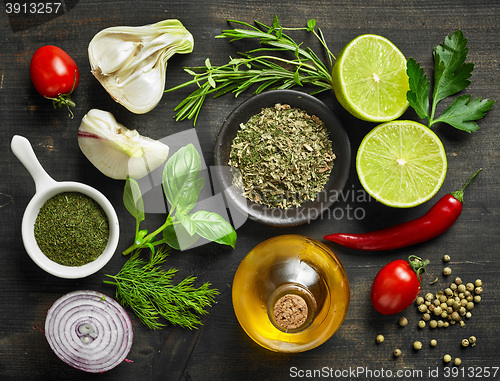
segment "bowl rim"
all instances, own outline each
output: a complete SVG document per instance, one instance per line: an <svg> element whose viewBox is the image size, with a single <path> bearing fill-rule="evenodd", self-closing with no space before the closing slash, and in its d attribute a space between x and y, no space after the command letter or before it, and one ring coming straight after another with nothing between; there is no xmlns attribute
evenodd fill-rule
<svg viewBox="0 0 500 381"><path fill-rule="evenodd" d="M61 278L72 279L83 278L93 274L100 270L110 261L114 254L118 245L119 237L119 221L115 210L107 198L100 192L96 189L83 183L68 181L56 182L53 185L35 193L25 210L22 221L22 237L24 246L26 251L33 261L43 270L53 275ZM98 202L108 217L109 231L108 243L101 255L93 261L81 266L65 266L49 259L40 249L37 244L34 234L34 224L40 209L46 201L58 194L65 192L78 192L86 195Z"/></svg>
<svg viewBox="0 0 500 381"><path fill-rule="evenodd" d="M339 194L344 188L349 177L351 165L351 146L347 133L337 117L329 107L316 97L301 91L285 89L287 90L269 90L253 96L239 104L225 119L218 133L214 150L215 179L226 197L236 210L251 219L270 226L281 227L297 226L309 222L318 218L335 202L339 199ZM330 136L336 157L333 168L339 168L329 179L323 191L325 198L321 203L316 202L322 197L321 192L315 200L305 202L301 206L285 209L273 208L253 202L242 196L232 183L233 176L226 160L227 156L224 152L235 137L241 123L245 123L251 116L258 113L264 107L272 107L275 103L289 104L293 107L303 109L309 113L317 115L325 124ZM344 157L339 158L337 153L340 149L343 153ZM337 140L333 142L332 131Z"/></svg>

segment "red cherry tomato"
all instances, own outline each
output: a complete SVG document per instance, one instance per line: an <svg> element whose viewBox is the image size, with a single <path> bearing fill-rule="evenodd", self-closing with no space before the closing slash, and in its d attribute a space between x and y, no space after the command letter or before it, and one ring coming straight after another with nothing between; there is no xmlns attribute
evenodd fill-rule
<svg viewBox="0 0 500 381"><path fill-rule="evenodd" d="M30 73L31 79L36 90L43 96L53 100L55 107L68 106L75 106L71 100L70 95L74 89L78 86L79 80L79 70L74 60L63 50L55 46L48 45L39 48L33 55L30 66Z"/></svg>
<svg viewBox="0 0 500 381"><path fill-rule="evenodd" d="M394 314L402 311L411 305L417 297L421 288L421 275L425 270L425 265L429 262L421 259L415 256L410 256L408 261L399 259L387 264L379 271L374 280L371 291L371 300L373 305L376 310L385 315Z"/></svg>

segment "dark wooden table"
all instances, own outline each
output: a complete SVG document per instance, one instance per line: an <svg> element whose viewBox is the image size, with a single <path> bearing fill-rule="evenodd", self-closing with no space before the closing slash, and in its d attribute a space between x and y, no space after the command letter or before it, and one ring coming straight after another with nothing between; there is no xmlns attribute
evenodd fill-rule
<svg viewBox="0 0 500 381"><path fill-rule="evenodd" d="M128 357L131 361L101 375L85 374L66 365L53 354L39 328L43 328L47 310L57 298L72 290L91 289L114 295L113 287L103 284L104 274L116 274L126 259L119 253L131 243L135 223L122 205L123 182L109 179L96 170L78 149L76 133L83 115L93 107L111 111L121 123L155 139L193 128L191 123L172 120L174 106L188 94L187 90L165 94L157 108L144 115L135 115L115 103L91 74L87 54L88 43L97 32L109 26L150 24L168 18L178 18L195 37L193 54L172 57L167 69L168 88L189 79L181 67L201 65L208 56L214 64L223 64L241 48L214 37L227 27L227 18L270 23L276 13L284 26L301 26L314 17L334 54L360 33L382 34L396 44L407 57L414 57L430 73L432 66L432 50L445 36L460 28L469 40L469 61L476 63L468 94L500 100L500 3L496 0L397 1L393 0L353 1L211 1L63 1L65 11L57 18L30 15L8 16L4 5L0 6L0 112L2 129L0 172L0 380L9 380L237 380L336 379L383 379L402 371L402 379L478 379L500 367L498 272L496 261L500 247L499 151L498 104L480 123L481 129L471 135L442 125L434 128L446 147L449 169L444 185L432 201L409 210L391 209L374 201L347 198L331 207L331 216L296 228L271 228L248 220L239 230L236 250L212 243L181 253L173 253L165 265L178 268L180 277L194 273L202 281L210 281L222 292L200 330L192 331L169 327L151 332L130 311L136 340ZM299 354L273 353L255 344L240 327L231 306L231 286L236 269L247 252L265 239L287 233L299 233L321 240L326 233L341 231L366 231L423 215L440 196L459 187L478 167L485 168L465 195L465 208L458 222L445 234L429 242L393 252L361 253L330 245L345 266L351 285L351 306L342 328L328 341L314 350ZM116 208L122 228L117 254L103 270L81 280L65 280L49 275L36 266L24 251L20 230L23 211L36 190L30 176L10 150L10 140L15 133L29 138L42 165L54 179L81 181L102 190ZM484 283L483 299L464 328L417 329L418 315L414 307L394 316L382 316L372 308L368 295L375 274L386 262L412 254L431 259L430 276L424 278L424 292L441 290L451 281L442 275L442 255L450 254L453 274L469 282L481 277ZM71 120L64 109L53 111L51 103L36 94L29 77L29 62L36 48L50 43L65 49L78 63L82 78L73 98L77 104ZM218 130L230 111L251 95L245 94L235 100L231 95L207 101L195 127L207 165L213 164L213 147ZM364 135L376 124L359 121L343 110L331 91L319 96L339 117L349 136L354 153ZM446 377L442 357L446 352L464 361L456 377ZM363 192L353 166L345 189L353 195ZM479 340L474 348L461 349L460 341L473 334ZM307 36L298 34L296 39L307 41L318 52L321 48ZM424 348L418 352L412 350L413 341L421 339ZM405 315L411 323L400 329L397 321ZM396 360L391 355L397 346L404 354ZM386 342L377 346L375 336L383 333ZM419 120L411 109L402 117ZM438 347L429 347L430 338L438 339ZM309 377L313 371L322 371L322 377ZM346 212L358 208L357 218ZM428 285L436 277L437 284Z"/></svg>

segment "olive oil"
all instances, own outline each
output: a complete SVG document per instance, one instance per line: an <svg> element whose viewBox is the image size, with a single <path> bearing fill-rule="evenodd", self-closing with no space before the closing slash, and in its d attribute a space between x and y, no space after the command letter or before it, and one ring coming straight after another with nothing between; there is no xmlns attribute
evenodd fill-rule
<svg viewBox="0 0 500 381"><path fill-rule="evenodd" d="M311 349L321 344L331 337L340 327L347 313L350 298L349 283L343 266L333 253L322 243L301 235L283 235L265 241L254 248L242 261L236 273L233 285L233 304L236 315L242 327L253 340L267 349L283 352L299 352Z"/></svg>

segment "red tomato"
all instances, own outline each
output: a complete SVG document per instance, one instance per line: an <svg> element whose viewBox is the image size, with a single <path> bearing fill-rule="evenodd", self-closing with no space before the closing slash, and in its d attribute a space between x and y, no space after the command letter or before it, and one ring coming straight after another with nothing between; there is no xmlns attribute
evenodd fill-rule
<svg viewBox="0 0 500 381"><path fill-rule="evenodd" d="M30 74L33 84L36 89L42 96L57 100L62 98L62 104L57 104L57 106L66 105L75 105L65 103L71 101L68 96L78 86L79 80L79 70L74 60L63 50L55 46L48 45L39 48L33 55L30 66Z"/></svg>
<svg viewBox="0 0 500 381"><path fill-rule="evenodd" d="M376 310L385 315L394 314L402 311L411 305L417 297L421 288L421 278L420 274L425 271L425 266L429 261L422 261L419 257L411 256L408 261L399 259L387 264L379 271L374 280L371 291L371 301Z"/></svg>

